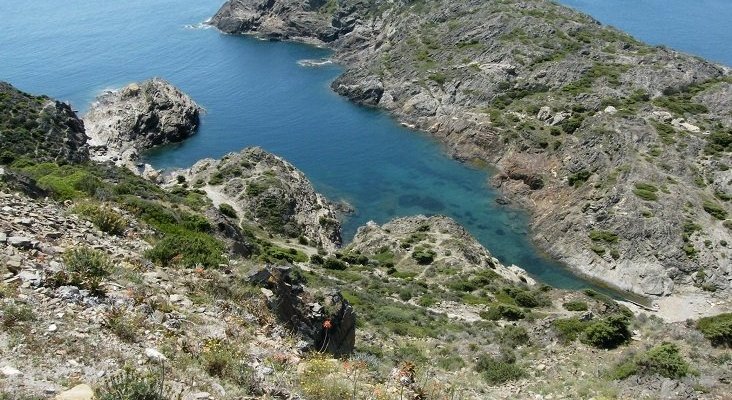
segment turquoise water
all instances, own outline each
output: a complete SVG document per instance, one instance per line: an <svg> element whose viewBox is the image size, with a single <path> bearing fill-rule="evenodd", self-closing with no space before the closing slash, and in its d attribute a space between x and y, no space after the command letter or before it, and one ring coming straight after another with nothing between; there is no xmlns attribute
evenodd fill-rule
<svg viewBox="0 0 732 400"><path fill-rule="evenodd" d="M31 2L0 2L0 56L0 77L31 93L44 93L70 102L82 112L100 91L155 76L164 77L196 99L207 110L199 134L184 143L152 154L148 160L158 167L185 167L204 157L217 157L255 144L286 158L307 174L318 190L334 200L346 200L358 210L345 222L344 237L352 237L356 228L369 220L384 222L395 217L420 213L450 215L462 224L501 261L521 266L542 281L561 288L578 288L590 285L540 253L529 241L526 215L514 209L499 206L495 203L496 193L487 186L488 172L468 167L446 157L439 144L424 135L401 127L383 113L355 106L329 90L329 82L341 72L338 66L301 67L297 60L327 57L329 51L291 43L277 43L218 34L215 30L202 28L199 24L213 14L223 0L133 0L122 2L67 0L61 8L56 0L38 0Z"/></svg>
<svg viewBox="0 0 732 400"><path fill-rule="evenodd" d="M664 45L728 65L732 66L732 1L728 0L559 0L558 2L589 14L601 22L615 27L632 34L637 38L653 45Z"/></svg>

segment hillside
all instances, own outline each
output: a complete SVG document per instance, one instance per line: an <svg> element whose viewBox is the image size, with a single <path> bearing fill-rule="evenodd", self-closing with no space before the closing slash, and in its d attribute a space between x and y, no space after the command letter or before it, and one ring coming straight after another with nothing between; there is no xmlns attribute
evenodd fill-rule
<svg viewBox="0 0 732 400"><path fill-rule="evenodd" d="M0 169L0 256L4 278L0 286L0 398L7 399L218 399L267 398L338 399L486 399L628 398L723 399L730 391L730 314L689 322L667 323L654 316L633 313L624 306L591 290L576 292L556 290L536 283L517 266L504 266L452 219L417 216L361 227L353 241L338 249L319 240L338 229L337 222L322 224L319 216L336 212L297 169L280 158L257 148L202 162L158 184L110 162L47 158L58 150L58 143L7 124L15 139L32 145L36 151L3 163ZM296 213L259 213L264 206L280 210L285 203ZM35 98L7 86L19 102ZM53 126L55 132L64 132L64 119Z"/></svg>
<svg viewBox="0 0 732 400"><path fill-rule="evenodd" d="M224 32L253 34L275 39L296 40L328 46L347 70L331 84L334 90L356 102L385 109L405 125L429 132L444 142L453 156L462 160L494 166L499 170L492 182L517 204L531 210L534 242L575 270L626 290L656 298L662 310L673 311L671 304L701 297L715 304L728 302L732 275L728 243L732 242L730 148L732 133L732 79L729 68L661 47L651 47L573 10L545 0L445 1L436 0L392 2L364 1L232 0L224 4L210 22Z"/></svg>

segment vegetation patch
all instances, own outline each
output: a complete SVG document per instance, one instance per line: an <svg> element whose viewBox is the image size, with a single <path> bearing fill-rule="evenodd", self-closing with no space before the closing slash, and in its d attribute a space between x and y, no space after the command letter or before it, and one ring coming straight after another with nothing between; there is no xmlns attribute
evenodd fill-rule
<svg viewBox="0 0 732 400"><path fill-rule="evenodd" d="M715 316L705 317L700 319L697 323L696 328L715 346L732 347L732 313L726 313Z"/></svg>
<svg viewBox="0 0 732 400"><path fill-rule="evenodd" d="M657 196L658 188L652 184L640 182L635 184L635 188L633 191L634 194L640 198L647 201L654 201L658 200L658 194Z"/></svg>
<svg viewBox="0 0 732 400"><path fill-rule="evenodd" d="M671 379L679 379L689 374L692 371L689 365L680 353L678 347L672 343L665 342L654 347L643 353L614 367L609 373L610 378L617 380L624 379L633 375L659 375Z"/></svg>

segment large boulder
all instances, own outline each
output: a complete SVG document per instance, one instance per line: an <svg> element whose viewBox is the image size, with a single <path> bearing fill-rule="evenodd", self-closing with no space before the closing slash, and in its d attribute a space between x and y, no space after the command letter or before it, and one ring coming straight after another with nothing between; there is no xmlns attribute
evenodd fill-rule
<svg viewBox="0 0 732 400"><path fill-rule="evenodd" d="M356 315L351 305L343 297L339 291L333 289L321 291L305 287L302 277L294 273L291 267L280 267L268 266L250 275L250 282L263 287L264 291L268 298L269 307L288 328L302 336L307 343L307 348L314 351L325 352L335 355L349 354L353 351L355 343Z"/></svg>

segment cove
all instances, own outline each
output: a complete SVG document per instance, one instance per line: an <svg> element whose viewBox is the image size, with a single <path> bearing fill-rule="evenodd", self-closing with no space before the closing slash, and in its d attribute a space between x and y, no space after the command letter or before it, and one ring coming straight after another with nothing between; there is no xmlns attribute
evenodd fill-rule
<svg viewBox="0 0 732 400"><path fill-rule="evenodd" d="M135 0L113 3L98 1L72 0L59 7L54 0L41 0L18 5L0 4L4 22L0 29L0 54L5 55L0 67L0 77L28 92L43 93L68 101L83 112L95 95L104 90L154 76L163 77L186 92L207 109L199 134L184 143L151 153L147 161L160 168L188 167L201 158L215 157L250 146L260 146L289 160L308 175L318 190L331 199L348 201L357 211L344 222L344 237L347 241L359 226L370 220L382 223L396 217L417 214L443 214L454 218L465 227L502 262L521 266L542 282L560 288L573 289L598 286L575 275L540 252L530 241L527 215L519 210L497 205L497 193L487 185L489 172L462 164L447 157L438 143L425 135L402 128L385 113L356 106L332 92L328 83L342 71L338 66L303 67L297 61L328 57L328 50L292 43L267 42L249 38L223 35L199 24L215 12L223 0Z"/></svg>

